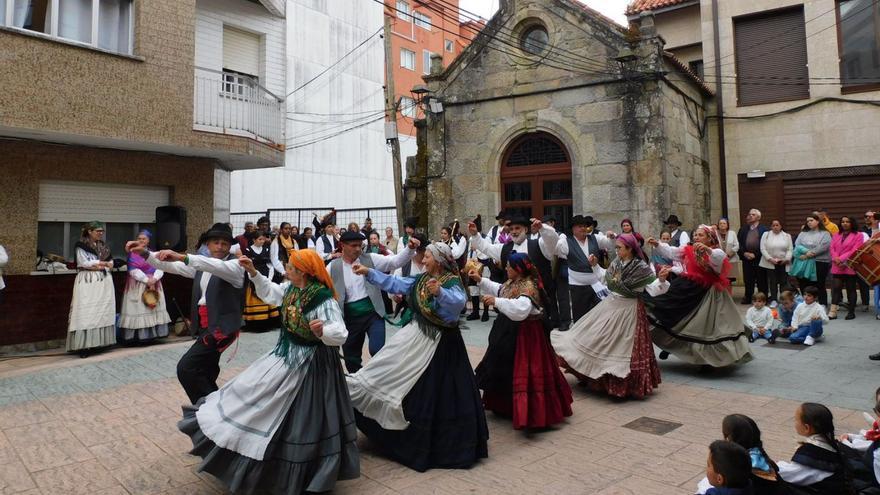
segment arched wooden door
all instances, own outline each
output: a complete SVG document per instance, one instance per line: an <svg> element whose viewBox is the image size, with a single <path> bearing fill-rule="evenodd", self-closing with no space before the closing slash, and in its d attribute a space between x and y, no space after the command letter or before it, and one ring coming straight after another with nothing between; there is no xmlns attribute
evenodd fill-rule
<svg viewBox="0 0 880 495"><path fill-rule="evenodd" d="M545 132L533 132L518 137L509 145L502 158L501 173L501 205L503 210L511 214L522 215L528 218L539 218L549 214L556 217L558 230L568 231L570 227L569 223L573 213L572 200L572 180L570 156L565 147L557 138Z"/></svg>

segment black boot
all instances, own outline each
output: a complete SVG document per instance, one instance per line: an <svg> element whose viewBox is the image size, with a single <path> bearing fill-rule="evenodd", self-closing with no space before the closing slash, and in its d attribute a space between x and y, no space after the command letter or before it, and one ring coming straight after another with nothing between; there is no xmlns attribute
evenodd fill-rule
<svg viewBox="0 0 880 495"><path fill-rule="evenodd" d="M476 320L480 318L479 311L479 296L472 296L471 299L472 308L472 312L467 316L466 320L471 321Z"/></svg>
<svg viewBox="0 0 880 495"><path fill-rule="evenodd" d="M659 357L660 360L665 360L669 358L670 353L667 351L664 350L660 352L658 357Z"/></svg>
<svg viewBox="0 0 880 495"><path fill-rule="evenodd" d="M483 309L483 311L481 319L482 322L486 322L489 321L489 306L484 304Z"/></svg>

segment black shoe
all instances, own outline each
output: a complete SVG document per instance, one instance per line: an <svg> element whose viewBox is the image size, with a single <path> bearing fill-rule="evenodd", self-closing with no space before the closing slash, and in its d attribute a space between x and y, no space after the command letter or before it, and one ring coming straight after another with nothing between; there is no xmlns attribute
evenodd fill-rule
<svg viewBox="0 0 880 495"><path fill-rule="evenodd" d="M660 352L658 357L659 357L660 360L667 360L670 354L669 352L664 350Z"/></svg>
<svg viewBox="0 0 880 495"><path fill-rule="evenodd" d="M571 323L569 322L563 322L565 323L560 323L559 330L560 331L566 331L570 329L571 325Z"/></svg>
<svg viewBox="0 0 880 495"><path fill-rule="evenodd" d="M754 343L755 341L755 340L754 336L750 335L748 335L748 340L750 343Z"/></svg>
<svg viewBox="0 0 880 495"><path fill-rule="evenodd" d="M469 321L473 321L479 319L480 317L479 313L475 312L472 312L471 314L467 316L466 320Z"/></svg>
<svg viewBox="0 0 880 495"><path fill-rule="evenodd" d="M489 313L488 311L484 311L481 318L479 319L483 322L485 322L489 321Z"/></svg>
<svg viewBox="0 0 880 495"><path fill-rule="evenodd" d="M869 356L869 359L872 360L876 361L880 361L880 352L879 352Z"/></svg>
<svg viewBox="0 0 880 495"><path fill-rule="evenodd" d="M850 310L845 317L845 320L850 320L855 319L855 313Z"/></svg>
<svg viewBox="0 0 880 495"><path fill-rule="evenodd" d="M771 344L775 344L777 339L778 338L780 334L779 330L774 329L771 333L771 337L768 339L768 343Z"/></svg>

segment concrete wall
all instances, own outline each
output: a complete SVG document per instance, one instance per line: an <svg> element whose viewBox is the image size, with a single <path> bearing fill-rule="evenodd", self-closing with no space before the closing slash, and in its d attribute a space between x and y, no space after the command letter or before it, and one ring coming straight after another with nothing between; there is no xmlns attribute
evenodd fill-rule
<svg viewBox="0 0 880 495"><path fill-rule="evenodd" d="M383 115L384 51L381 37L375 35L370 41L325 74L288 97L287 149L284 168L232 173L232 211L249 211L288 207L337 207L388 206L394 203L391 157L385 146L383 121L369 122ZM382 5L373 1L353 2L290 0L287 5L288 28L287 47L287 93L292 92L338 60L350 50L376 32L383 22ZM330 139L314 142L343 131L348 131Z"/></svg>
<svg viewBox="0 0 880 495"><path fill-rule="evenodd" d="M214 165L213 160L177 157L138 152L129 152L21 141L0 141L3 151L0 155L0 198L0 242L8 251L10 262L5 271L8 275L26 274L33 269L37 244L37 221L39 198L39 182L45 180L57 180L169 186L172 192L172 202L187 209L188 228L187 233L191 246L213 221ZM118 258L123 253L114 253Z"/></svg>
<svg viewBox="0 0 880 495"><path fill-rule="evenodd" d="M668 11L656 16L656 26L658 31L666 42L667 49L673 49L701 43L701 30L700 5L694 5L692 6Z"/></svg>

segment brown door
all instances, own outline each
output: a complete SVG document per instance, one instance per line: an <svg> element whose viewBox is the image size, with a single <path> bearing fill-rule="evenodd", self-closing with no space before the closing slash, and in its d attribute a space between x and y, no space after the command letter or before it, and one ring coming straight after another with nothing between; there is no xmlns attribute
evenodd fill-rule
<svg viewBox="0 0 880 495"><path fill-rule="evenodd" d="M554 215L557 220L557 228L568 231L572 210L571 162L567 151L560 141L548 133L535 132L522 135L509 146L503 158L501 170L501 179L502 209L509 214L526 216L528 218L540 218L545 215Z"/></svg>

